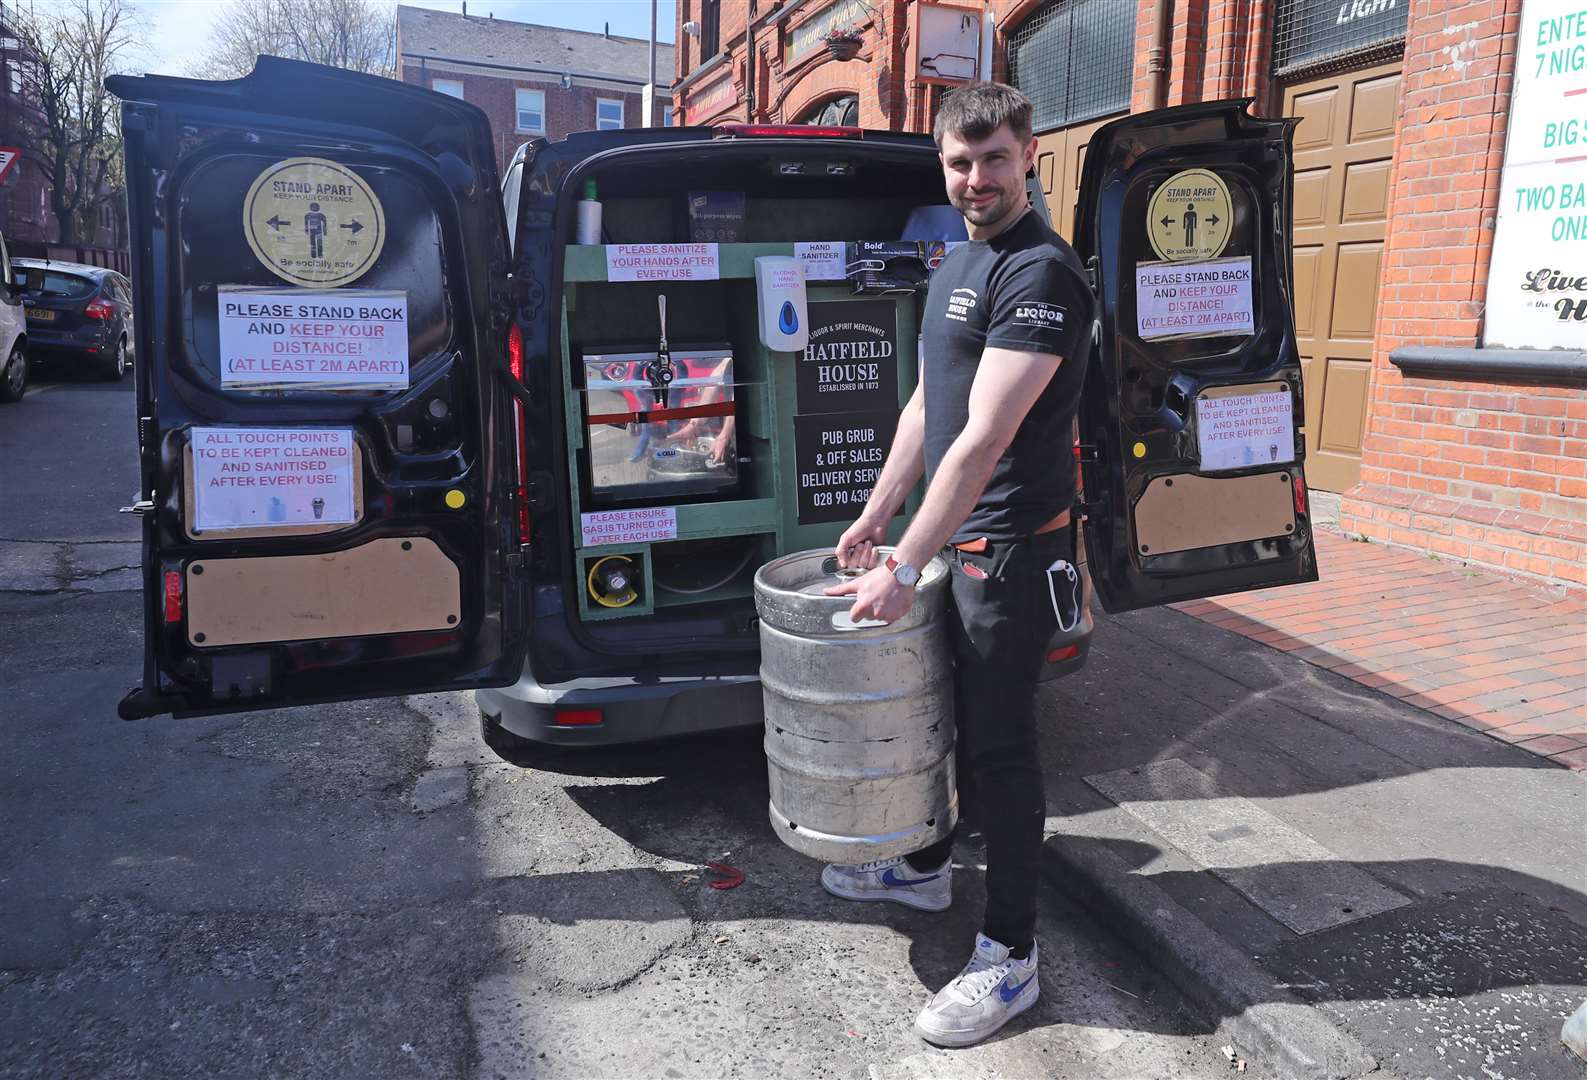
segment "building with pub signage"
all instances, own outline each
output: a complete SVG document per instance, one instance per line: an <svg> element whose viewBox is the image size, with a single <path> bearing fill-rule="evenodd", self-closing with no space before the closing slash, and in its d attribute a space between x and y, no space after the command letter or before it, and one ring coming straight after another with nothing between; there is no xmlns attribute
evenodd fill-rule
<svg viewBox="0 0 1587 1080"><path fill-rule="evenodd" d="M519 145L539 136L556 140L576 131L667 125L674 121L668 89L675 63L671 44L657 43L654 84L650 84L649 40L536 25L495 18L490 12L470 14L465 1L461 13L402 6L397 7L397 77L403 81L455 96L479 106L489 116L500 168L505 169ZM645 106L654 94L653 118L647 125Z"/></svg>
<svg viewBox="0 0 1587 1080"><path fill-rule="evenodd" d="M1308 480L1314 489L1341 495L1340 525L1353 534L1491 567L1569 591L1587 592L1587 122L1587 0L992 0L987 4L946 0L678 0L675 101L686 123L833 123L926 132L945 93L983 73L1019 86L1035 101L1039 180L1060 231L1070 233L1085 146L1096 128L1126 112L1246 96L1257 114L1296 116L1293 252L1295 322L1303 360Z"/></svg>

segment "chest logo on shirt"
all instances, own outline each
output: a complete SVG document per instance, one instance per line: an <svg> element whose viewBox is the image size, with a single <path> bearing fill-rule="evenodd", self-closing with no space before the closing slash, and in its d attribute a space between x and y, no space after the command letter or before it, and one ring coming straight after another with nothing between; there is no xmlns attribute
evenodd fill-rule
<svg viewBox="0 0 1587 1080"><path fill-rule="evenodd" d="M1028 301L1017 306L1013 318L1014 324L1027 327L1051 329L1062 329L1065 323L1065 309L1056 305L1035 301Z"/></svg>
<svg viewBox="0 0 1587 1080"><path fill-rule="evenodd" d="M962 322L968 322L968 317L971 311L977 306L978 294L972 289L961 287L953 290L949 297L947 309L945 313L947 318Z"/></svg>

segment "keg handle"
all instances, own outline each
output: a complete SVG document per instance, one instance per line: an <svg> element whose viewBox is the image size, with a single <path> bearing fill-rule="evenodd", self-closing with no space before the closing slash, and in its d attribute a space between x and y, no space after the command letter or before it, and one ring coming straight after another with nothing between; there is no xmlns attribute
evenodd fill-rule
<svg viewBox="0 0 1587 1080"><path fill-rule="evenodd" d="M830 623L833 629L842 632L880 628L889 625L886 621L878 619L866 619L856 622L850 616L848 607L836 612L831 616Z"/></svg>
<svg viewBox="0 0 1587 1080"><path fill-rule="evenodd" d="M845 606L831 616L830 622L834 630L849 631L878 628L888 625L885 621L872 619L855 622L849 617L849 607ZM861 567L840 567L835 556L829 556L822 562L822 572L831 575L839 581L849 581L860 577L869 571ZM840 599L849 600L845 597Z"/></svg>

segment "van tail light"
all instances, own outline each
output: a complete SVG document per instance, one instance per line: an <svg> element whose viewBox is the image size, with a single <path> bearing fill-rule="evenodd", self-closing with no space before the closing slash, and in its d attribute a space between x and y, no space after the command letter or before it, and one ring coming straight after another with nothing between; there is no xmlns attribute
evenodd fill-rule
<svg viewBox="0 0 1587 1080"><path fill-rule="evenodd" d="M516 474L515 498L516 502L518 539L520 544L528 544L532 535L527 490L528 469L526 435L526 413L522 402L515 394L513 403L515 424ZM512 376L520 385L524 385L525 367L524 343L520 325L515 321L510 330L507 344L509 369Z"/></svg>
<svg viewBox="0 0 1587 1080"><path fill-rule="evenodd" d="M89 318L104 321L110 321L114 316L114 307L102 298L95 298L84 307L84 315Z"/></svg>
<svg viewBox="0 0 1587 1080"><path fill-rule="evenodd" d="M1046 659L1046 663L1056 663L1072 659L1079 655L1079 645L1069 645L1049 652Z"/></svg>
<svg viewBox="0 0 1587 1080"><path fill-rule="evenodd" d="M864 129L859 127L810 125L723 124L716 127L713 137L720 138L743 137L801 137L862 138Z"/></svg>
<svg viewBox="0 0 1587 1080"><path fill-rule="evenodd" d="M180 571L170 570L165 572L163 577L164 621L168 624L179 624L182 619L182 579Z"/></svg>

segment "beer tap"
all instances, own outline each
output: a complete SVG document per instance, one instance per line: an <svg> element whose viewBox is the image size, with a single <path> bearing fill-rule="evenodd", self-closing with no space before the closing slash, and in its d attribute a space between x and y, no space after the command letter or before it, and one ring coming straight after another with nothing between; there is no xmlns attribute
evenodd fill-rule
<svg viewBox="0 0 1587 1080"><path fill-rule="evenodd" d="M668 404L669 388L675 378L676 373L671 357L667 338L666 319L666 294L658 294L658 307L660 322L660 335L656 358L644 366L643 373L650 383L656 405L664 410Z"/></svg>

